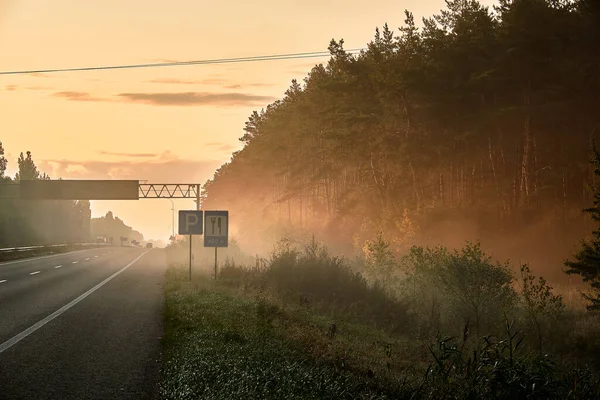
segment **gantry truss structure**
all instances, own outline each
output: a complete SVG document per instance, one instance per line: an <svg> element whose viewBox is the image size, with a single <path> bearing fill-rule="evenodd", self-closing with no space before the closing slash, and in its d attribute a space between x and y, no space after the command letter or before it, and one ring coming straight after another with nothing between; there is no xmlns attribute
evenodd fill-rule
<svg viewBox="0 0 600 400"><path fill-rule="evenodd" d="M201 184L139 184L139 199L166 198L174 199L175 198L184 199L186 198L199 199L201 188Z"/></svg>
<svg viewBox="0 0 600 400"><path fill-rule="evenodd" d="M0 183L0 199L75 200L129 200L152 199L192 199L196 202L200 202L201 184L184 184L140 183L136 181L73 181L53 180L51 181L22 181L23 185L39 190L30 191L24 190L19 182Z"/></svg>

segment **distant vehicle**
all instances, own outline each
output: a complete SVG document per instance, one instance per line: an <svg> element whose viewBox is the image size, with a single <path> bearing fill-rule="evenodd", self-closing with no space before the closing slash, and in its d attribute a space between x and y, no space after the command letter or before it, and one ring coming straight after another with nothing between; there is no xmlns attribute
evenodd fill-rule
<svg viewBox="0 0 600 400"><path fill-rule="evenodd" d="M146 246L146 248L152 248L153 246L153 244L151 243L147 243Z"/></svg>

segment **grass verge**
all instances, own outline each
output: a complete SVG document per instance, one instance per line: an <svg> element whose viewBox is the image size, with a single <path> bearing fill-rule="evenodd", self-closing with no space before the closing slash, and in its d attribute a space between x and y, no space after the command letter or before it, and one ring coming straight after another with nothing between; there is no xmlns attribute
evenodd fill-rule
<svg viewBox="0 0 600 400"><path fill-rule="evenodd" d="M187 268L169 267L166 280L165 333L163 338L164 364L160 391L162 399L268 399L272 398L299 399L431 399L444 398L465 399L478 398L501 399L579 399L600 398L600 381L593 371L587 369L569 368L556 364L551 358L521 351L522 335L507 322L505 339L486 337L472 349L459 340L441 336L434 346L405 332L376 325L374 321L336 307L311 306L301 299L294 302L289 292L282 296L277 287L236 286L224 279L215 282L208 276L196 276L194 282L187 282Z"/></svg>
<svg viewBox="0 0 600 400"><path fill-rule="evenodd" d="M169 268L166 281L165 334L163 340L165 360L160 398L168 399L300 398L304 399L343 398L363 399L388 398L391 389L379 384L373 372L352 371L348 362L344 365L344 352L334 343L336 334L321 328L330 322L325 319L313 322L304 314L293 314L261 295L252 298L216 284L208 278L198 278L193 282L186 282L185 269Z"/></svg>

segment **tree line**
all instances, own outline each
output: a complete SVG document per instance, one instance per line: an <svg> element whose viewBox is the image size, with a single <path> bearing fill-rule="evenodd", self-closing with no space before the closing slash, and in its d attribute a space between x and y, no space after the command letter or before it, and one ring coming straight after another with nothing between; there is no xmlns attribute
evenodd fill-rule
<svg viewBox="0 0 600 400"><path fill-rule="evenodd" d="M418 27L412 14L406 10L404 24L396 34L387 24L376 30L374 38L357 57L345 52L343 39L329 43L330 59L326 64L315 65L302 83L294 80L283 98L250 115L240 139L245 145L204 184L203 208L230 209L242 238L273 238L305 232L319 232L342 244L359 248L381 230L399 252L435 231L436 221L459 217L475 222L479 230L507 236L535 223L557 233L575 224L585 224L580 210L591 203L593 192L587 188L595 179L589 164L590 140L600 125L600 78L600 3L595 0L502 0L491 9L473 0L447 0L445 8Z"/></svg>
<svg viewBox="0 0 600 400"><path fill-rule="evenodd" d="M130 240L143 240L143 235L125 224L110 212L105 217L91 218L90 202L86 200L71 201L65 200L21 201L16 199L0 198L0 248L18 246L25 246L68 243L80 243L93 241L97 236L107 233L115 236L115 244L119 244L120 235ZM31 152L21 153L18 159L18 171L13 179L6 175L8 161L5 156L5 151L0 141L0 184L7 183L17 183L22 180L51 180L49 176L39 171L32 157Z"/></svg>
<svg viewBox="0 0 600 400"><path fill-rule="evenodd" d="M120 239L125 238L129 241L136 241L140 243L144 241L144 235L126 224L118 217L114 216L110 210L105 216L91 219L91 233L93 238L104 237L109 241L112 237L114 245L120 244Z"/></svg>

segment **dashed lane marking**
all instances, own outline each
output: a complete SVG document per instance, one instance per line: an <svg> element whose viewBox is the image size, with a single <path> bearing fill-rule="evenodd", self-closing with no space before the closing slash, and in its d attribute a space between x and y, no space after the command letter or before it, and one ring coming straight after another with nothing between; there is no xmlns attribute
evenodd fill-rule
<svg viewBox="0 0 600 400"><path fill-rule="evenodd" d="M120 270L116 272L72 301L46 317L33 325L0 345L0 353L2 353L51 321L83 300L118 275L127 269L146 254L148 250L139 256Z"/></svg>

